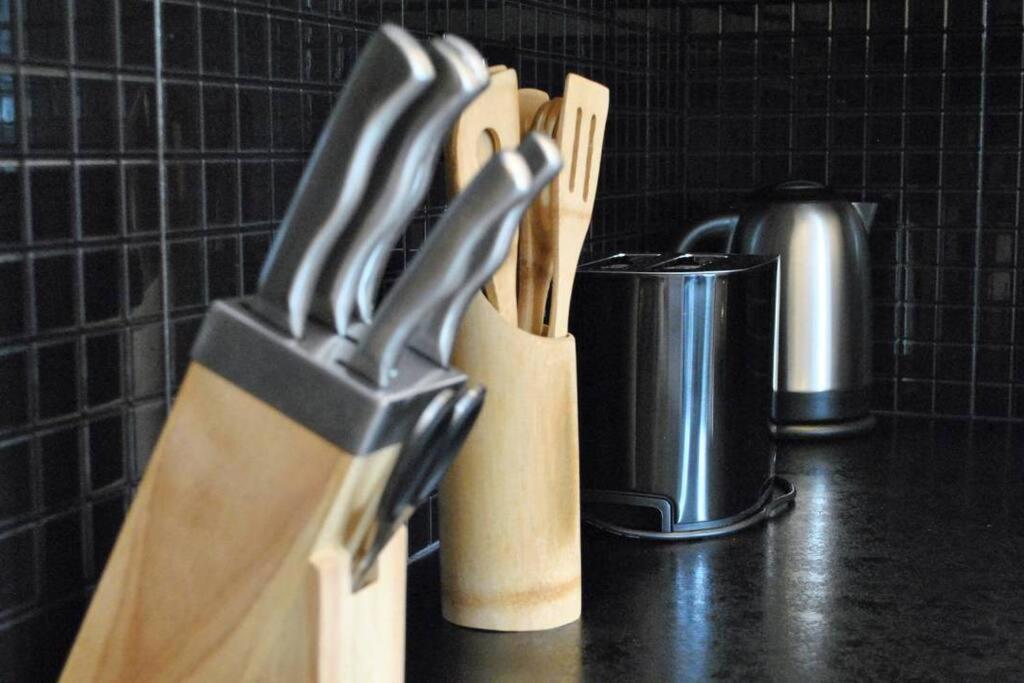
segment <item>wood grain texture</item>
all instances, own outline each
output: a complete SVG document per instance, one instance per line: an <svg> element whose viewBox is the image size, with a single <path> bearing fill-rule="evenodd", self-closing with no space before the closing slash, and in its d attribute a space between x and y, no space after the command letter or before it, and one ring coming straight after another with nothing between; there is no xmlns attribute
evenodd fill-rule
<svg viewBox="0 0 1024 683"><path fill-rule="evenodd" d="M540 308L544 306L543 301L546 297L546 277L543 284L534 267L539 257L544 235L537 232L544 229L537 215L542 201L538 198L524 213L520 226L517 259L517 321L520 328L527 331L534 332L532 321L538 318L543 321L543 309L538 316L536 300L541 299ZM520 135L524 138L534 127L534 122L540 110L550 99L547 93L538 89L520 88L519 94ZM540 294L537 290L543 286L545 290L544 294Z"/></svg>
<svg viewBox="0 0 1024 683"><path fill-rule="evenodd" d="M495 70L491 67L490 84L463 112L453 128L446 150L446 167L450 197L464 190L495 151L517 147L520 141L518 83L516 72L512 69ZM516 302L516 264L518 249L518 236L514 236L508 255L485 287L487 297L505 319L515 323L517 317Z"/></svg>
<svg viewBox="0 0 1024 683"><path fill-rule="evenodd" d="M565 165L553 184L551 219L555 237L554 270L551 288L551 307L549 317L549 335L555 337L568 335L568 322L572 288L580 255L590 224L599 176L606 123L609 107L609 91L607 87L575 74L567 74L561 108L555 139L558 143Z"/></svg>
<svg viewBox="0 0 1024 683"><path fill-rule="evenodd" d="M550 339L529 334L506 322L479 295L472 303L463 322L453 361L474 380L487 386L487 399L474 429L441 486L440 511L442 606L445 619L462 626L502 631L522 631L552 628L577 620L581 611L580 510L575 355L574 338Z"/></svg>
<svg viewBox="0 0 1024 683"><path fill-rule="evenodd" d="M191 364L64 669L61 681L401 681L404 652L405 534L398 535L382 559L379 582L354 595L349 592L350 560L344 537L351 502L344 493L353 487L350 475L378 456L393 457L396 447L356 459L199 364Z"/></svg>

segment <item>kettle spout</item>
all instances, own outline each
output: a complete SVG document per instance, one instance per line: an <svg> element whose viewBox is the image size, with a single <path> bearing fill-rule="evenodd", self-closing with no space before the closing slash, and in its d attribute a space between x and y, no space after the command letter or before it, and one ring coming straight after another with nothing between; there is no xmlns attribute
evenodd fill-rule
<svg viewBox="0 0 1024 683"><path fill-rule="evenodd" d="M852 205L859 215L866 232L870 233L870 230L876 215L878 207L878 203L874 202L852 202Z"/></svg>

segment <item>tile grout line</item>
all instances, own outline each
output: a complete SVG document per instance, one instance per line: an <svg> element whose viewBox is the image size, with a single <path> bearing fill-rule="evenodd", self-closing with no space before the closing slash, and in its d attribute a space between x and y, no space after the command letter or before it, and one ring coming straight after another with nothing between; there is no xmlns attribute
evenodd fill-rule
<svg viewBox="0 0 1024 683"><path fill-rule="evenodd" d="M982 252L981 245L982 237L984 174L986 91L989 0L983 0L981 7L981 43L980 47L981 61L979 79L978 139L976 156L977 164L976 172L975 207L973 285L972 310L971 374L969 402L969 416L973 418L977 416L978 374L978 345L980 336L981 314L981 270Z"/></svg>
<svg viewBox="0 0 1024 683"><path fill-rule="evenodd" d="M154 73L156 96L157 153L159 234L162 323L163 395L165 412L169 413L171 408L172 380L172 373L170 317L168 221L168 193L166 160L165 95L163 74L162 25L162 0L154 0L153 5L154 37ZM140 478L143 473L138 471Z"/></svg>

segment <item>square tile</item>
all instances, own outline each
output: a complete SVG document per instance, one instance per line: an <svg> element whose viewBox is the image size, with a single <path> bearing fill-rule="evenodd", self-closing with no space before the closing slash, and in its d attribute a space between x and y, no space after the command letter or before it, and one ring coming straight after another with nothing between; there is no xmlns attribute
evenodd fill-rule
<svg viewBox="0 0 1024 683"><path fill-rule="evenodd" d="M71 167L34 167L30 173L32 235L34 241L68 240L72 237L73 193Z"/></svg>
<svg viewBox="0 0 1024 683"><path fill-rule="evenodd" d="M38 76L27 76L25 80L27 101L24 108L28 133L28 149L33 152L70 152L72 122L70 110L71 102L69 78L63 77Z"/></svg>
<svg viewBox="0 0 1024 683"><path fill-rule="evenodd" d="M39 331L45 331L73 326L76 322L78 279L77 280L75 257L69 254L36 257L33 261L36 314L36 323Z"/></svg>
<svg viewBox="0 0 1024 683"><path fill-rule="evenodd" d="M122 415L117 414L92 421L88 424L88 452L90 483L92 491L99 490L122 481L125 474L125 454Z"/></svg>
<svg viewBox="0 0 1024 683"><path fill-rule="evenodd" d="M167 214L168 226L170 230L179 230L195 228L200 226L202 213L203 179L200 165L196 163L169 163L167 167Z"/></svg>
<svg viewBox="0 0 1024 683"><path fill-rule="evenodd" d="M123 398L123 383L124 369L122 331L115 331L110 333L88 336L85 340L86 368L85 378L86 392L86 402L89 407L97 407Z"/></svg>
<svg viewBox="0 0 1024 683"><path fill-rule="evenodd" d="M266 78L268 73L269 37L269 25L265 16L240 11L237 15L237 62L239 75L257 78Z"/></svg>
<svg viewBox="0 0 1024 683"><path fill-rule="evenodd" d="M165 88L165 124L166 128L165 143L168 150L175 151L198 150L200 146L200 98L198 89L195 85L180 83L166 83Z"/></svg>
<svg viewBox="0 0 1024 683"><path fill-rule="evenodd" d="M44 420L66 416L76 412L78 408L77 394L78 390L78 375L79 369L75 342L61 342L39 346L37 352L38 400L38 418Z"/></svg>
<svg viewBox="0 0 1024 683"><path fill-rule="evenodd" d="M25 316L26 310L26 289L25 285L26 277L25 262L21 259L11 258L0 261L0 292L4 292L0 299L0 337L13 337L23 334L27 327Z"/></svg>
<svg viewBox="0 0 1024 683"><path fill-rule="evenodd" d="M26 56L29 61L66 61L68 57L67 25L66 4L63 0L33 0L22 4Z"/></svg>
<svg viewBox="0 0 1024 683"><path fill-rule="evenodd" d="M79 590L84 587L83 539L81 520L79 513L72 513L49 521L43 525L41 535L41 546L42 566L40 589L42 596L51 599Z"/></svg>
<svg viewBox="0 0 1024 683"><path fill-rule="evenodd" d="M6 387L5 400L0 403L0 430L21 426L28 421L29 402L28 371L28 352L17 350L0 350L0 386Z"/></svg>
<svg viewBox="0 0 1024 683"><path fill-rule="evenodd" d="M76 108L79 149L84 151L113 152L119 148L119 136L118 129L120 118L118 111L117 86L115 80L83 78L79 78L75 80L76 88Z"/></svg>
<svg viewBox="0 0 1024 683"><path fill-rule="evenodd" d="M29 604L36 599L37 588L34 579L35 571L34 529L28 528L0 537L0 557L5 558L0 564L0 614Z"/></svg>
<svg viewBox="0 0 1024 683"><path fill-rule="evenodd" d="M204 272L203 267L205 260L203 253L203 244L201 240L174 241L168 246L168 284L170 291L170 304L172 310L205 304Z"/></svg>
<svg viewBox="0 0 1024 683"><path fill-rule="evenodd" d="M152 82L136 81L123 81L122 85L124 138L124 146L127 151L146 152L156 152L157 138L156 116L157 112L155 87Z"/></svg>
<svg viewBox="0 0 1024 683"><path fill-rule="evenodd" d="M120 5L122 53L122 63L128 67L152 67L154 63L155 50L154 29L154 3L140 0L121 0Z"/></svg>
<svg viewBox="0 0 1024 683"><path fill-rule="evenodd" d="M76 60L82 64L108 66L115 66L116 61L115 46L115 4L107 0L74 0L74 28Z"/></svg>
<svg viewBox="0 0 1024 683"><path fill-rule="evenodd" d="M204 149L209 150L234 150L237 144L236 133L236 98L234 88L216 85L205 85L202 90L204 134Z"/></svg>
<svg viewBox="0 0 1024 683"><path fill-rule="evenodd" d="M11 519L30 513L33 509L33 489L32 456L29 439L23 439L0 444L0 527ZM2 611L4 600L0 597L0 611ZM4 541L0 541L1 547Z"/></svg>
<svg viewBox="0 0 1024 683"><path fill-rule="evenodd" d="M17 243L23 241L22 212L23 197L22 184L22 175L19 168L11 166L0 166L0 245L7 243Z"/></svg>
<svg viewBox="0 0 1024 683"><path fill-rule="evenodd" d="M81 455L78 428L72 427L57 430L43 434L39 437L40 464L43 498L43 504L50 509L65 506L81 496L80 478L81 474Z"/></svg>
<svg viewBox="0 0 1024 683"><path fill-rule="evenodd" d="M84 238L97 237L109 237L120 233L120 174L117 165L85 165L79 167L81 233Z"/></svg>
<svg viewBox="0 0 1024 683"><path fill-rule="evenodd" d="M210 300L238 296L240 289L239 241L237 237L227 237L208 240L206 250L207 268Z"/></svg>
<svg viewBox="0 0 1024 683"><path fill-rule="evenodd" d="M83 275L85 286L83 293L85 321L89 323L108 321L119 317L122 313L121 304L124 290L123 283L124 264L122 251L120 247L84 251L82 259Z"/></svg>
<svg viewBox="0 0 1024 683"><path fill-rule="evenodd" d="M161 3L163 46L163 66L165 70L194 72L198 70L198 50L197 15L195 6L174 3L165 0Z"/></svg>
<svg viewBox="0 0 1024 683"><path fill-rule="evenodd" d="M235 20L232 11L203 7L200 12L202 33L204 37L201 46L203 71L208 74L233 75L235 71Z"/></svg>
<svg viewBox="0 0 1024 683"><path fill-rule="evenodd" d="M160 201L157 166L149 164L133 164L125 167L125 186L124 191L126 228L129 235L145 233L156 233L160 227L160 217L159 213Z"/></svg>

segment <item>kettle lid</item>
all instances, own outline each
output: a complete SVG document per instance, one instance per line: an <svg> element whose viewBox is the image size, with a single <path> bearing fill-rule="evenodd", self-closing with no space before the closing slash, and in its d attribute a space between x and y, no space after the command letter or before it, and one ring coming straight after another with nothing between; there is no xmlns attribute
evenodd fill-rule
<svg viewBox="0 0 1024 683"><path fill-rule="evenodd" d="M841 198L828 186L812 181L795 179L760 188L752 193L751 198L756 201L829 201Z"/></svg>

